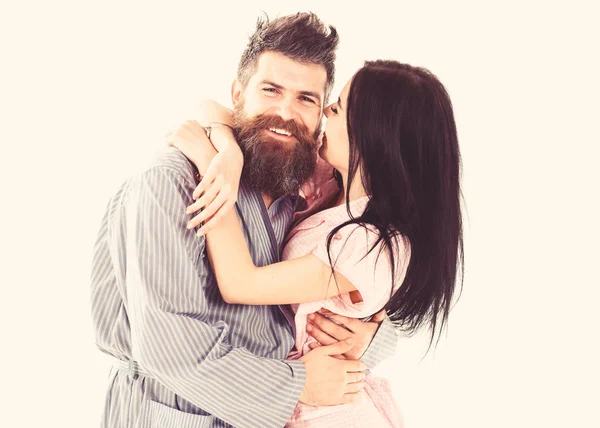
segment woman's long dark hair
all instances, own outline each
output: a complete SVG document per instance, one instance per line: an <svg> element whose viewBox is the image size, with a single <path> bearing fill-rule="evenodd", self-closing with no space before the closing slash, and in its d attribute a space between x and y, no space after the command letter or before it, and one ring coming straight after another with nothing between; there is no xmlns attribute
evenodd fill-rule
<svg viewBox="0 0 600 428"><path fill-rule="evenodd" d="M351 219L335 228L327 238L328 252L335 232L348 224L371 225L377 228L381 236L369 252L381 241L390 258L392 267L392 281L396 280L395 270L398 238L407 240L411 249L411 257L403 284L384 307L395 325L410 334L424 324L429 324L432 340L446 325L454 294L459 268L462 285L464 266L461 208L460 171L461 161L456 128L451 101L442 83L429 70L392 61L380 61L367 62L355 75L350 85L347 106L347 123L350 147L349 175L346 190L347 209ZM360 165L362 173L360 179L370 199L363 214L355 219L350 212L349 190Z"/></svg>

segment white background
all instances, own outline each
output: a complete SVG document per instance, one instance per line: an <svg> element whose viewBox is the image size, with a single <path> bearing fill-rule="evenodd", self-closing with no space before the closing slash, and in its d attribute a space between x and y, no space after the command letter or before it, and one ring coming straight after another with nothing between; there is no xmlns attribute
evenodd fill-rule
<svg viewBox="0 0 600 428"><path fill-rule="evenodd" d="M110 361L95 348L90 318L89 281L91 250L106 201L125 178L146 163L162 145L162 135L200 99L212 97L226 103L239 57L261 9L273 16L309 9L338 28L341 39L334 96L365 59L390 58L430 68L445 84L454 103L464 167L466 277L462 296L451 315L448 333L423 360L424 338L402 340L396 356L378 372L391 378L408 427L600 427L600 417L592 408L600 402L598 287L599 231L598 189L599 117L598 16L591 1L420 2L276 1L225 2L140 2L108 1L3 2L0 8L0 98L1 250L2 406L0 426L98 427Z"/></svg>

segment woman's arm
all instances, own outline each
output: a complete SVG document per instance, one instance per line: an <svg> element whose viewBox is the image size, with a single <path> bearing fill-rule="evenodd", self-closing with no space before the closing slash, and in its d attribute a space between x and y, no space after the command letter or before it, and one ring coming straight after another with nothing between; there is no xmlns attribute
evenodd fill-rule
<svg viewBox="0 0 600 428"><path fill-rule="evenodd" d="M198 166L202 179L193 193L193 198L197 201L188 208L187 213L191 214L196 211L202 210L202 220L205 230L209 230L220 221L233 207L237 201L240 181L243 167L243 156L236 142L233 132L230 128L218 126L211 133L211 141L219 151L212 159L208 168L204 171Z"/></svg>
<svg viewBox="0 0 600 428"><path fill-rule="evenodd" d="M233 133L232 126L233 126L232 111L214 101L206 100L198 104L195 114L196 120L189 120L185 122L174 132L169 137L169 144L179 148L196 166L203 177L209 172L205 164L208 156L211 160L214 155L214 148L221 156L220 165L211 165L219 173L233 179L231 171L239 171L235 185L237 190L243 162L243 157ZM208 188L210 183L205 180L204 186L195 192L195 196ZM207 125L211 127L211 139L205 138L206 134L205 129ZM221 171L223 166L228 166L230 171Z"/></svg>
<svg viewBox="0 0 600 428"><path fill-rule="evenodd" d="M330 266L312 255L263 267L256 267L252 260L240 224L234 211L221 209L217 217L211 207L220 206L227 197L228 192L214 190L224 188L226 179L221 175L210 175L210 170L215 165L224 170L228 165L233 172L229 176L236 175L238 184L241 173L242 156L232 131L226 126L217 125L213 127L209 143L203 128L195 121L185 122L189 129L178 139L176 144L196 165L204 178L194 193L195 198L204 193L198 200L187 209L188 214L204 209L188 223L188 228L198 227L202 222L209 221L198 232L207 233L207 244L208 252L223 298L230 303L259 304L274 304L299 303L318 300L357 290L344 276L336 272L334 277ZM201 119L203 123L209 121L208 116L229 125L227 117L222 107L210 102L205 104ZM201 169L208 155L214 157L207 171ZM219 150L219 154L214 155L214 149L210 142ZM218 219L220 224L214 225Z"/></svg>
<svg viewBox="0 0 600 428"><path fill-rule="evenodd" d="M235 213L229 212L206 236L208 253L223 299L229 303L257 305L299 303L315 301L350 292L355 291L355 286L337 271L333 276L331 267L313 255L306 256L257 268L252 261L239 221Z"/></svg>
<svg viewBox="0 0 600 428"><path fill-rule="evenodd" d="M204 227L209 230L223 218L233 207L237 200L240 179L243 166L243 156L235 138L232 128L232 111L213 101L204 101L200 105L196 115L199 120L186 122L176 131L171 135L169 143L182 151L196 166L203 178L193 193L193 198L197 200L187 213L203 209L205 223ZM210 141L206 135L205 128L200 123L211 126ZM219 152L215 155L215 148Z"/></svg>

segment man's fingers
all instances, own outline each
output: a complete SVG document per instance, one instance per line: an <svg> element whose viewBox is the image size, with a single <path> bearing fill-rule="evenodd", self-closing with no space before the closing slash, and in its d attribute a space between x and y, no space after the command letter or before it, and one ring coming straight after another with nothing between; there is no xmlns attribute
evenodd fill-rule
<svg viewBox="0 0 600 428"><path fill-rule="evenodd" d="M319 351L325 353L323 354L331 356L334 355L338 355L343 354L349 351L353 347L355 343L353 338L342 341L326 346L321 347ZM346 369L346 371L361 371L359 370L350 370Z"/></svg>
<svg viewBox="0 0 600 428"><path fill-rule="evenodd" d="M365 381L361 381L353 383L348 383L346 386L346 394L354 394L359 392L363 390L365 385Z"/></svg>
<svg viewBox="0 0 600 428"><path fill-rule="evenodd" d="M347 357L343 354L339 354L337 355L332 355L333 358L340 360L347 360Z"/></svg>
<svg viewBox="0 0 600 428"><path fill-rule="evenodd" d="M349 372L351 373L347 373L346 378L348 383L352 383L363 382L366 378L366 374L363 372Z"/></svg>
<svg viewBox="0 0 600 428"><path fill-rule="evenodd" d="M358 391L360 392L350 393L344 394L342 398L342 404L346 404L353 403L359 401L362 397L363 391Z"/></svg>
<svg viewBox="0 0 600 428"><path fill-rule="evenodd" d="M367 368L366 364L359 360L345 360L344 365L346 372L350 373L355 372L365 372Z"/></svg>
<svg viewBox="0 0 600 428"><path fill-rule="evenodd" d="M308 319L321 330L325 333L334 338L338 340L344 340L351 336L352 332L348 329L346 327L342 326L318 313L313 314L309 315ZM331 315L331 318L337 320L334 315Z"/></svg>
<svg viewBox="0 0 600 428"><path fill-rule="evenodd" d="M332 320L346 329L354 333L357 333L357 329L359 329L362 324L361 320L357 318L352 318L337 314L332 312L325 308L321 308L317 313L325 316L326 319Z"/></svg>
<svg viewBox="0 0 600 428"><path fill-rule="evenodd" d="M323 346L318 342L312 342L308 345L311 350L313 350ZM340 354L336 355L332 355L332 357L333 357L340 360L347 360L348 358L343 354Z"/></svg>
<svg viewBox="0 0 600 428"><path fill-rule="evenodd" d="M324 345L330 345L335 343L339 341L325 333L317 327L316 327L308 323L306 328L308 333L319 342ZM348 337L344 337L342 340L346 339Z"/></svg>
<svg viewBox="0 0 600 428"><path fill-rule="evenodd" d="M310 344L308 345L311 350L321 346L322 345L318 342L310 342L312 343L308 343Z"/></svg>

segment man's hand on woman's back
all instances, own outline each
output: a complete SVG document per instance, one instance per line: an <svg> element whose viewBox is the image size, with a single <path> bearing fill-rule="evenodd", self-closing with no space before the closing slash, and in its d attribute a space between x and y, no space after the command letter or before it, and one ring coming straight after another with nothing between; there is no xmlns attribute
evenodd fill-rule
<svg viewBox="0 0 600 428"><path fill-rule="evenodd" d="M350 339L327 346L323 346L304 355L300 360L304 362L306 369L306 382L299 401L307 405L320 406L347 404L359 400L364 386L366 365L360 361L338 359L334 356L349 352L354 345L354 341Z"/></svg>
<svg viewBox="0 0 600 428"><path fill-rule="evenodd" d="M321 311L308 315L307 332L318 341L308 344L312 350L324 345L330 345L351 338L354 340L354 346L348 351L337 357L355 360L360 359L369 347L381 323L386 318L386 312L383 310L377 313L368 321L363 321L359 319L346 317L341 315L335 314L323 308Z"/></svg>

